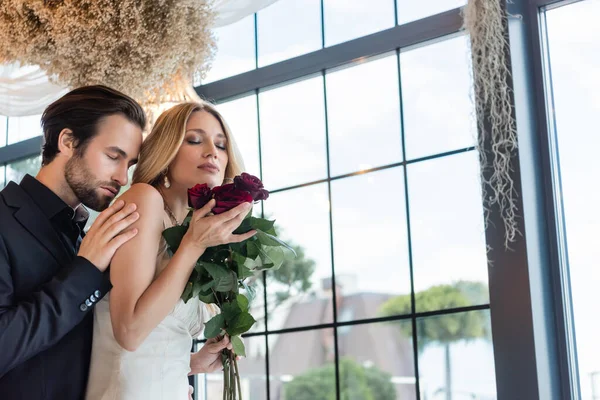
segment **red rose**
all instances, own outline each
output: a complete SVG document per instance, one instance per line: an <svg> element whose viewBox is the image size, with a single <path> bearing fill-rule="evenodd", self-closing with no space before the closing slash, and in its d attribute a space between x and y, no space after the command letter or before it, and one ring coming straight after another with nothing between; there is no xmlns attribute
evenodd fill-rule
<svg viewBox="0 0 600 400"><path fill-rule="evenodd" d="M226 185L220 186L213 188L214 197L216 201L216 206L211 210L215 214L219 214L229 210L245 202L249 202L252 203L253 199L249 192L236 188L234 184L228 184Z"/></svg>
<svg viewBox="0 0 600 400"><path fill-rule="evenodd" d="M192 188L188 190L188 205L194 209L200 209L210 201L213 193L207 184L197 184Z"/></svg>
<svg viewBox="0 0 600 400"><path fill-rule="evenodd" d="M247 173L242 173L241 175L234 178L234 183L235 187L241 190L244 190L250 193L254 201L265 200L269 197L269 192L265 190L263 184L260 179L254 176Z"/></svg>

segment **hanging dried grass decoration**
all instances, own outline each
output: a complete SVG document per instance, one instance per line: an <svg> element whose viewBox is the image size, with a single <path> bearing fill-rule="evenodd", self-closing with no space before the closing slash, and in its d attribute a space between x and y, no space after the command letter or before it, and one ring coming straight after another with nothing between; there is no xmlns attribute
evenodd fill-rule
<svg viewBox="0 0 600 400"><path fill-rule="evenodd" d="M204 72L214 52L215 44L209 28L215 18L209 0L3 0L0 3L0 63L18 62L22 65L39 65L53 82L71 88L94 84L104 84L126 93L147 107L160 101L178 99L190 88L192 75L198 71Z"/></svg>
<svg viewBox="0 0 600 400"><path fill-rule="evenodd" d="M475 109L479 127L479 138L478 143L483 183L483 196L486 213L486 224L488 223L490 207L497 206L503 219L505 246L507 250L520 232L517 225L518 212L514 182L511 174L513 170L511 162L517 148L517 134L510 89L507 82L510 74L506 52L508 44L505 32L506 15L499 0L469 0L463 11L464 27L470 36L472 68L475 97ZM486 142L490 143L490 154L483 150ZM491 175L486 177L483 173L488 170L491 162Z"/></svg>

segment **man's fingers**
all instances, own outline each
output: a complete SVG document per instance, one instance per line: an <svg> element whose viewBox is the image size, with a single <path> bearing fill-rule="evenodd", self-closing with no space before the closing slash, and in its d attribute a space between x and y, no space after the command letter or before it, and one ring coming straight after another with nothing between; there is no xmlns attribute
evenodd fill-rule
<svg viewBox="0 0 600 400"><path fill-rule="evenodd" d="M124 207L125 203L123 200L118 200L113 204L105 210L99 214L95 221L90 230L96 227L102 226L106 220Z"/></svg>
<svg viewBox="0 0 600 400"><path fill-rule="evenodd" d="M122 209L110 217L109 217L107 221L100 226L98 232L100 233L104 232L118 222L126 218L136 211L137 205L133 203L128 203L130 204L125 205Z"/></svg>
<svg viewBox="0 0 600 400"><path fill-rule="evenodd" d="M105 230L105 232L108 236L109 240L116 236L127 228L132 224L139 219L139 213L134 212L126 217L126 218L114 223Z"/></svg>
<svg viewBox="0 0 600 400"><path fill-rule="evenodd" d="M120 234L115 237L109 242L110 244L109 250L114 256L114 254L118 248L131 239L138 233L138 231L135 227L134 229L128 230Z"/></svg>

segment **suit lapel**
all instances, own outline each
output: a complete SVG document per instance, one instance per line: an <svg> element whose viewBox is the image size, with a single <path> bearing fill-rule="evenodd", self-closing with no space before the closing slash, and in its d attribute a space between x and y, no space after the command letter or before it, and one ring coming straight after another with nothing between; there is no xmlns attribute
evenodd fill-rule
<svg viewBox="0 0 600 400"><path fill-rule="evenodd" d="M23 190L20 186L12 182L1 192L5 198L7 205L17 208L14 215L18 222L39 241L60 264L64 265L70 262L72 258L60 239L57 233L47 218L37 206Z"/></svg>

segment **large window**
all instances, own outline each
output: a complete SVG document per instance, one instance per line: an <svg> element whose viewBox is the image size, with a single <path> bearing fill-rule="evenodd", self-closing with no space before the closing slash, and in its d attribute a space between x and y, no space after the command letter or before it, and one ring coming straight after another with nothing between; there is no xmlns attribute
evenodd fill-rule
<svg viewBox="0 0 600 400"><path fill-rule="evenodd" d="M490 321L486 250L477 153L474 148L476 133L473 117L468 38L461 34L331 68L219 101L218 107L231 126L249 171L260 175L272 194L262 209L265 216L275 218L280 235L297 247L298 259L255 279L259 295L252 307L259 320L246 339L248 357L240 362L245 399L318 399L343 398L358 391L364 399L496 399L496 389ZM324 1L309 2L300 10L291 0L282 0L257 13L258 68L395 26L394 1L378 1L366 8L359 2ZM398 15L404 22L462 5L458 2L439 2L435 7L414 9L399 1ZM221 394L221 373L199 376L197 399L219 398ZM375 17L367 23L355 23L367 12ZM234 57L228 48L217 59Z"/></svg>
<svg viewBox="0 0 600 400"><path fill-rule="evenodd" d="M600 270L596 264L600 256L596 233L600 230L600 217L597 212L600 187L595 183L600 173L600 166L597 161L597 152L600 147L600 137L597 131L597 117L600 113L600 80L597 75L600 68L600 27L597 22L600 17L600 2L587 0L546 11L545 16L547 35L549 94L549 103L557 148L556 168L559 173L561 186L557 186L564 212L559 218L563 219L566 238L562 244L566 263L562 266L571 285L580 391L583 400L600 399L600 342L600 321L595 316L600 303L596 290L600 282Z"/></svg>

